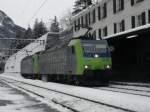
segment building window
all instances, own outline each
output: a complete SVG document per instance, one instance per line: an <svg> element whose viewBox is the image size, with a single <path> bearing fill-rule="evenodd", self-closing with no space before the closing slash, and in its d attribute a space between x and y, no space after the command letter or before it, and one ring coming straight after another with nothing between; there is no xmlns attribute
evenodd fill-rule
<svg viewBox="0 0 150 112"><path fill-rule="evenodd" d="M122 20L119 24L120 28L120 32L125 31L125 20Z"/></svg>
<svg viewBox="0 0 150 112"><path fill-rule="evenodd" d="M114 13L121 11L124 9L124 0L113 0L113 7Z"/></svg>
<svg viewBox="0 0 150 112"><path fill-rule="evenodd" d="M97 35L99 35L99 39L102 40L101 33L101 29L98 30L99 34Z"/></svg>
<svg viewBox="0 0 150 112"><path fill-rule="evenodd" d="M74 21L74 28L76 32L77 30L77 23L78 22Z"/></svg>
<svg viewBox="0 0 150 112"><path fill-rule="evenodd" d="M84 20L82 15L81 20L81 25L83 29L84 26Z"/></svg>
<svg viewBox="0 0 150 112"><path fill-rule="evenodd" d="M116 33L120 32L125 31L125 21L123 19L122 21L118 23L114 23L114 33Z"/></svg>
<svg viewBox="0 0 150 112"><path fill-rule="evenodd" d="M142 19L141 17L142 23L142 25L145 25L146 23L146 13L144 11L141 15Z"/></svg>
<svg viewBox="0 0 150 112"><path fill-rule="evenodd" d="M80 18L78 18L78 27L77 25L78 29L79 31L80 29L80 25L81 27L80 22Z"/></svg>
<svg viewBox="0 0 150 112"><path fill-rule="evenodd" d="M100 22L101 18L101 9L99 5L98 10L98 19Z"/></svg>
<svg viewBox="0 0 150 112"><path fill-rule="evenodd" d="M102 18L106 18L107 16L107 7L105 2L102 8L103 10L102 9L103 14L102 12Z"/></svg>
<svg viewBox="0 0 150 112"><path fill-rule="evenodd" d="M131 17L132 27L133 28L147 24L146 23L146 13L144 12L138 15L134 16Z"/></svg>
<svg viewBox="0 0 150 112"><path fill-rule="evenodd" d="M89 11L88 16L88 20L89 24L88 22L89 26L91 23L91 15Z"/></svg>
<svg viewBox="0 0 150 112"><path fill-rule="evenodd" d="M93 23L97 22L96 21L96 13L94 8L92 15L93 13Z"/></svg>
<svg viewBox="0 0 150 112"><path fill-rule="evenodd" d="M117 25L118 24L114 23L114 34L117 33Z"/></svg>
<svg viewBox="0 0 150 112"><path fill-rule="evenodd" d="M131 6L133 6L133 5L143 1L145 0L131 0Z"/></svg>
<svg viewBox="0 0 150 112"><path fill-rule="evenodd" d="M131 19L132 28L135 28L135 16L132 16Z"/></svg>
<svg viewBox="0 0 150 112"><path fill-rule="evenodd" d="M105 2L104 4L98 7L98 20L99 20L103 19L107 17L107 6Z"/></svg>
<svg viewBox="0 0 150 112"><path fill-rule="evenodd" d="M92 36L95 41L96 39L96 30L94 31Z"/></svg>
<svg viewBox="0 0 150 112"><path fill-rule="evenodd" d="M107 25L103 30L102 37L103 37L107 36L108 32L107 31Z"/></svg>
<svg viewBox="0 0 150 112"><path fill-rule="evenodd" d="M148 21L150 24L150 10L148 10Z"/></svg>
<svg viewBox="0 0 150 112"><path fill-rule="evenodd" d="M86 14L85 17L85 26L88 26L88 14Z"/></svg>

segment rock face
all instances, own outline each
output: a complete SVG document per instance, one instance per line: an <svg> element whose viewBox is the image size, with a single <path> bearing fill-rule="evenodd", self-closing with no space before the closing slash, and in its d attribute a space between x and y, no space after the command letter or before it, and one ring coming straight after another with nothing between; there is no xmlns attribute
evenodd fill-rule
<svg viewBox="0 0 150 112"><path fill-rule="evenodd" d="M0 38L16 38L16 32L20 31L23 32L25 31L25 29L20 27L21 26L15 25L15 24L10 17L7 16L4 12L0 10ZM8 42L0 40L0 48L9 48L10 45L8 45Z"/></svg>
<svg viewBox="0 0 150 112"><path fill-rule="evenodd" d="M21 33L25 32L25 29L15 24L11 18L7 16L4 12L0 10L0 38L8 38L16 38L17 31L18 32L23 32ZM1 50L3 49L7 48L6 49L10 48L11 45L12 47L11 43L12 45L12 41L1 40L1 39L0 40L0 73L1 71L2 70L4 66L4 62L3 61L7 60L2 58L6 56L4 55L8 55L9 54L8 51Z"/></svg>

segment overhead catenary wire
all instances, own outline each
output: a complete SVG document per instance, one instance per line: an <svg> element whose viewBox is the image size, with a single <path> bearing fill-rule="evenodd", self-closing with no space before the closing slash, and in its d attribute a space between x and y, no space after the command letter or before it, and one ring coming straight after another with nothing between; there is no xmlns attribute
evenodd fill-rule
<svg viewBox="0 0 150 112"><path fill-rule="evenodd" d="M30 19L29 18L28 25L29 25L31 21L38 13L48 0L44 0L43 2L33 15Z"/></svg>

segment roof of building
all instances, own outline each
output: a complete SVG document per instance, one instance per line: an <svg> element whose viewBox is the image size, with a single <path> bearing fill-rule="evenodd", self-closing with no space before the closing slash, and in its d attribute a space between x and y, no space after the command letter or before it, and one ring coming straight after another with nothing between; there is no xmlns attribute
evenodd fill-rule
<svg viewBox="0 0 150 112"><path fill-rule="evenodd" d="M130 38L131 36L131 39L134 35L134 37L138 37L136 35L140 34L141 32L145 31L145 32L150 29L150 24L147 24L136 28L127 30L123 32L121 32L111 35L105 37L102 39L107 39L111 38L122 37Z"/></svg>

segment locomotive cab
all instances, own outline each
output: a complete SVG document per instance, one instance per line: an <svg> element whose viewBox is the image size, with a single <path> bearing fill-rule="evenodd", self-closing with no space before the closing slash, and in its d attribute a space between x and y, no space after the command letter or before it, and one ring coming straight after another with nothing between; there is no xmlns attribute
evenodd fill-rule
<svg viewBox="0 0 150 112"><path fill-rule="evenodd" d="M93 80L94 82L98 81L99 82L107 82L110 76L112 63L111 62L111 56L108 45L106 40L89 40L73 39L75 40L71 40L71 43L70 41L69 46L71 46L73 50L72 50L75 55L76 59L76 77L79 77L79 79L83 79L81 80L85 82L89 81L88 82Z"/></svg>
<svg viewBox="0 0 150 112"><path fill-rule="evenodd" d="M89 69L94 70L98 70L102 69L105 70L109 69L107 70L111 69L111 61L110 57L111 57L109 50L108 45L106 40L99 40L101 41L95 40L97 41L93 40L88 41L86 40L81 40L81 45L83 52L83 56L85 59L85 64L84 66L87 71Z"/></svg>

